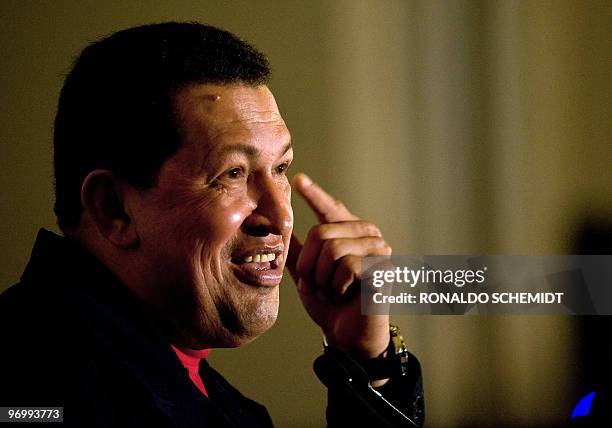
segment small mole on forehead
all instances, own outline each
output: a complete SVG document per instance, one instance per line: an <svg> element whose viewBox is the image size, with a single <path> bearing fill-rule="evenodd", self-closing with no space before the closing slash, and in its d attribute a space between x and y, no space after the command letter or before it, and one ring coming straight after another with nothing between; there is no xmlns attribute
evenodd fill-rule
<svg viewBox="0 0 612 428"><path fill-rule="evenodd" d="M221 95L217 94L214 94L207 93L199 95L200 99L213 102L217 101L221 99Z"/></svg>

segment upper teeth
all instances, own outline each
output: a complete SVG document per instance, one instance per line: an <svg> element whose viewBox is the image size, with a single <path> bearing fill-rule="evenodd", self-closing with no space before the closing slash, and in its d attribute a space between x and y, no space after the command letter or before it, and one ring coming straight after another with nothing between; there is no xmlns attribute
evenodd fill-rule
<svg viewBox="0 0 612 428"><path fill-rule="evenodd" d="M276 256L273 252L268 254L257 254L253 256L247 256L243 259L245 263L256 262L266 262L275 260Z"/></svg>

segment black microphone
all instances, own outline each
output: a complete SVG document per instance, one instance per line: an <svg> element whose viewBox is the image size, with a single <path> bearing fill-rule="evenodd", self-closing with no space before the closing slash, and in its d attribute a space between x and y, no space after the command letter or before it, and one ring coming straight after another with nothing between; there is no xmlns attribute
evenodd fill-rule
<svg viewBox="0 0 612 428"><path fill-rule="evenodd" d="M320 380L331 390L341 390L347 395L365 408L369 414L386 426L392 427L396 426L419 427L415 422L382 396L379 392L373 388L365 371L358 363L345 353L328 346L323 355L317 358L312 367Z"/></svg>

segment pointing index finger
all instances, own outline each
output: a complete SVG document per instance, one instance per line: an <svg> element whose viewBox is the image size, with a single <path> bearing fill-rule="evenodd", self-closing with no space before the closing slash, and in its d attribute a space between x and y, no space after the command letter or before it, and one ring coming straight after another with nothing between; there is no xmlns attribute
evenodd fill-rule
<svg viewBox="0 0 612 428"><path fill-rule="evenodd" d="M356 220L359 219L351 213L340 201L331 196L304 173L298 173L294 178L294 185L299 194L303 197L316 214L320 222L325 223Z"/></svg>

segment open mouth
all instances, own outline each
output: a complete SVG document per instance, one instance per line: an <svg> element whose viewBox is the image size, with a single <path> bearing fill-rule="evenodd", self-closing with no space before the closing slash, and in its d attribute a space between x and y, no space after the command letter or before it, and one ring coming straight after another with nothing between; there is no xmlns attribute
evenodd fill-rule
<svg viewBox="0 0 612 428"><path fill-rule="evenodd" d="M282 278L282 270L283 246L270 247L266 246L241 250L232 255L232 263L235 267L234 271L240 281L252 286L261 287L274 287L279 285Z"/></svg>

